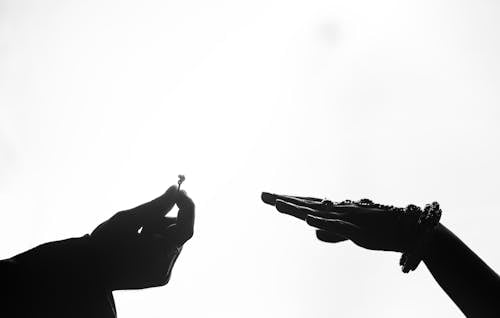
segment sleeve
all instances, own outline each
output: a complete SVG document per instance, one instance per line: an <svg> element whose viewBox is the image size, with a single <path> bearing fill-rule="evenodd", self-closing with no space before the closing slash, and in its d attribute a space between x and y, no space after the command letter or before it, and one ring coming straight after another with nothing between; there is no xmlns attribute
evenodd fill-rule
<svg viewBox="0 0 500 318"><path fill-rule="evenodd" d="M112 292L105 287L97 273L95 262L95 252L89 236L86 235L82 237L47 243L34 248L7 260L0 261L0 286L3 303L0 307L0 317L96 317L109 318L116 317L116 312Z"/></svg>

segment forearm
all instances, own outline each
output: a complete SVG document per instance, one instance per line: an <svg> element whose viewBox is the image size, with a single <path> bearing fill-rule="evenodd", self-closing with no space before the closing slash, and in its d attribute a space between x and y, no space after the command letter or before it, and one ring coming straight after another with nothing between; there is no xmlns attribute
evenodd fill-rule
<svg viewBox="0 0 500 318"><path fill-rule="evenodd" d="M500 311L500 277L486 264L455 235L443 225L439 224L433 234L433 238L423 259L424 262L438 283L463 312L467 317L499 317Z"/></svg>
<svg viewBox="0 0 500 318"><path fill-rule="evenodd" d="M93 253L88 236L49 243L41 245L7 260L1 262L0 275L8 277L7 284L2 284L2 291L9 294L8 310L12 317L27 316L78 317L98 316L103 317L114 317L114 307L111 293L101 284L95 274Z"/></svg>

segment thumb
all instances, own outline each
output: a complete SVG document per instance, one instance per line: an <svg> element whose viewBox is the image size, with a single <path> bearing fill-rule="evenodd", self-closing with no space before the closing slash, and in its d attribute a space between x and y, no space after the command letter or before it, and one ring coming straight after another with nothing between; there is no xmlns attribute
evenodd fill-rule
<svg viewBox="0 0 500 318"><path fill-rule="evenodd" d="M177 204L179 208L176 227L179 232L179 238L183 243L190 239L193 235L194 231L195 209L195 205L191 198L187 194L184 190L178 192Z"/></svg>

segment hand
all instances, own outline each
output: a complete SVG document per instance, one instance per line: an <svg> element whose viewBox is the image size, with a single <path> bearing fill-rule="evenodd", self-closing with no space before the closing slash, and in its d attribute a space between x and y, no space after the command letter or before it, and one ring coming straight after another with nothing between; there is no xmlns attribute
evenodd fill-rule
<svg viewBox="0 0 500 318"><path fill-rule="evenodd" d="M149 202L132 209L119 212L96 228L91 235L96 254L98 270L104 283L110 290L133 289L162 286L168 283L173 266L181 250L184 243L192 237L194 222L194 202L187 196L185 191L178 191L177 186L172 186L161 196ZM179 208L178 217L164 217L176 203Z"/></svg>
<svg viewBox="0 0 500 318"><path fill-rule="evenodd" d="M264 192L261 199L266 203L273 205L281 212L305 220L309 225L318 229L316 233L319 240L333 243L342 241L347 239L362 247L373 250L381 250L403 252L407 249L415 236L414 220L394 212L390 212L380 208L366 207L354 204L341 205L334 203L327 205L322 199L271 194Z"/></svg>

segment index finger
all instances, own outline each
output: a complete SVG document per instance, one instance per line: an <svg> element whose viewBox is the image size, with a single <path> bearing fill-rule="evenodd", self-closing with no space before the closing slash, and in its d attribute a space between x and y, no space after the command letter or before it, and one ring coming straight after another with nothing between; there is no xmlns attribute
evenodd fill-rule
<svg viewBox="0 0 500 318"><path fill-rule="evenodd" d="M324 200L322 199L311 197L306 197L286 195L280 195L266 192L262 192L261 198L264 203L272 205L276 205L276 200L281 200L290 202L296 204L306 206L313 208L319 208L321 203Z"/></svg>
<svg viewBox="0 0 500 318"><path fill-rule="evenodd" d="M165 193L158 197L148 202L138 206L128 211L137 215L148 218L152 218L165 216L173 207L177 200L178 190L177 186L173 185L167 189Z"/></svg>

